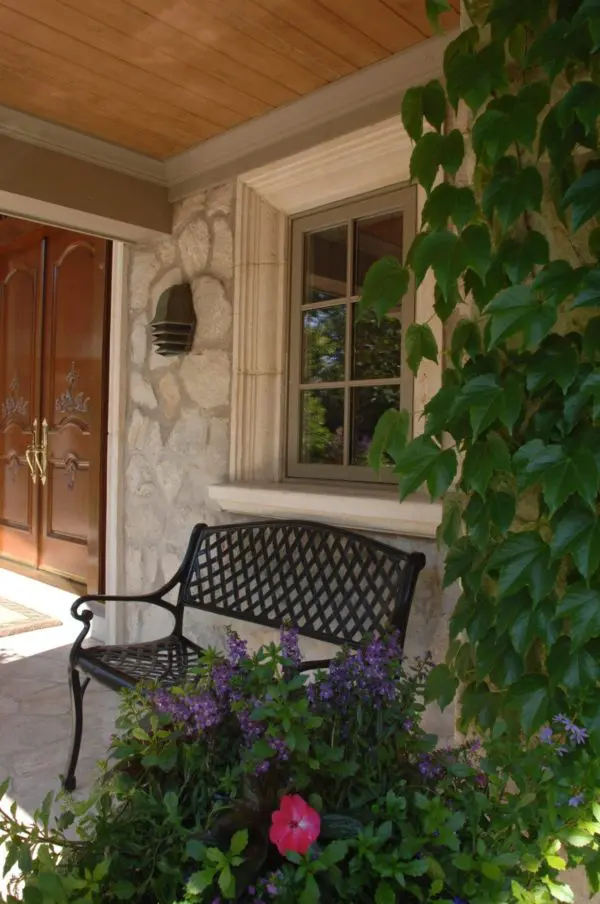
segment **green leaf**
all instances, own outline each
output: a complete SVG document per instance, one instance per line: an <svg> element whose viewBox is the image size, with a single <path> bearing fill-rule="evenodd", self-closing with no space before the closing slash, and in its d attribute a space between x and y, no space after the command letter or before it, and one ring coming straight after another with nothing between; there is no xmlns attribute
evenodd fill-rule
<svg viewBox="0 0 600 904"><path fill-rule="evenodd" d="M427 132L418 142L412 152L410 162L410 177L412 181L416 181L423 186L428 193L431 189L436 178L439 167L441 163L442 149L446 139L436 132Z"/></svg>
<svg viewBox="0 0 600 904"><path fill-rule="evenodd" d="M428 18L435 31L439 30L439 18L442 13L452 11L450 0L426 0L425 5ZM387 902L380 902L376 900L376 904L387 904Z"/></svg>
<svg viewBox="0 0 600 904"><path fill-rule="evenodd" d="M429 471L427 479L428 488L432 499L436 499L444 495L452 483L457 473L457 459L455 449L446 449L437 457Z"/></svg>
<svg viewBox="0 0 600 904"><path fill-rule="evenodd" d="M368 464L374 471L378 472L384 463L384 457L386 452L396 464L398 455L402 452L406 445L408 439L410 427L410 417L407 411L402 411L392 408L385 411L378 421L374 431L373 438L368 453Z"/></svg>
<svg viewBox="0 0 600 904"><path fill-rule="evenodd" d="M555 307L546 302L540 304L535 297L530 284L520 286L513 286L500 292L485 308L485 313L492 315L490 319L490 343L492 348L517 333L521 332L528 345L536 345L547 335L556 322L557 314Z"/></svg>
<svg viewBox="0 0 600 904"><path fill-rule="evenodd" d="M520 712L522 725L526 733L530 735L536 731L547 721L549 700L548 689L548 679L542 675L526 675L510 688L508 699L509 704L516 706Z"/></svg>
<svg viewBox="0 0 600 904"><path fill-rule="evenodd" d="M499 881L502 877L502 872L500 868L497 864L490 862L484 861L480 863L480 868L482 875L489 879L493 881Z"/></svg>
<svg viewBox="0 0 600 904"><path fill-rule="evenodd" d="M445 562L443 585L444 588L451 586L457 580L464 577L472 570L475 555L475 551L468 537L461 537L448 552Z"/></svg>
<svg viewBox="0 0 600 904"><path fill-rule="evenodd" d="M464 351L470 358L474 358L481 353L482 344L479 328L476 322L467 318L462 318L457 323L452 333L451 342L451 357L454 364L457 368L460 366Z"/></svg>
<svg viewBox="0 0 600 904"><path fill-rule="evenodd" d="M440 132L446 120L447 109L446 92L438 79L430 81L423 89L422 100L422 107L425 118L436 131Z"/></svg>
<svg viewBox="0 0 600 904"><path fill-rule="evenodd" d="M298 899L299 904L317 904L320 899L320 892L319 887L315 878L313 875L307 875L304 888Z"/></svg>
<svg viewBox="0 0 600 904"><path fill-rule="evenodd" d="M233 854L241 854L246 848L248 844L248 830L246 829L236 831L231 840L230 847L230 852Z"/></svg>
<svg viewBox="0 0 600 904"><path fill-rule="evenodd" d="M416 142L420 140L423 134L423 86L415 86L410 88L405 92L402 103L401 112L401 116L403 125L410 138Z"/></svg>
<svg viewBox="0 0 600 904"><path fill-rule="evenodd" d="M600 522L593 511L579 505L573 505L561 517L556 520L553 538L550 545L554 557L561 557L568 553L572 555L579 572L588 581L600 569Z"/></svg>
<svg viewBox="0 0 600 904"><path fill-rule="evenodd" d="M444 136L441 144L439 161L444 171L450 175L455 175L460 168L463 162L465 154L465 147L463 134L460 130L454 129L448 135Z"/></svg>
<svg viewBox="0 0 600 904"><path fill-rule="evenodd" d="M405 449L399 454L394 472L401 476L399 489L401 500L411 493L416 491L428 478L431 471L442 454L442 448L429 437L420 436L407 445Z"/></svg>
<svg viewBox="0 0 600 904"><path fill-rule="evenodd" d="M561 636L548 655L548 672L551 682L557 684L574 693L581 690L587 685L595 686L598 675L598 668L595 658L586 650L581 648L573 649L569 637Z"/></svg>
<svg viewBox="0 0 600 904"><path fill-rule="evenodd" d="M557 615L570 619L570 633L573 646L580 647L587 643L590 639L600 637L600 606L598 602L598 590L589 588L581 583L569 587L557 606Z"/></svg>
<svg viewBox="0 0 600 904"><path fill-rule="evenodd" d="M111 888L111 892L120 900L130 900L136 893L136 887L131 881L122 879L116 882Z"/></svg>
<svg viewBox="0 0 600 904"><path fill-rule="evenodd" d="M381 881L378 885L375 894L375 904L396 904L397 900L396 894L391 885L385 881ZM436 0L427 0L428 5Z"/></svg>
<svg viewBox="0 0 600 904"><path fill-rule="evenodd" d="M412 371L416 374L423 359L427 359L437 363L438 357L438 351L436 339L429 325L413 323L407 328L405 339L405 346L408 365Z"/></svg>
<svg viewBox="0 0 600 904"><path fill-rule="evenodd" d="M565 209L571 208L573 229L577 231L591 219L600 213L600 170L589 170L577 179L570 187L565 194L563 204Z"/></svg>
<svg viewBox="0 0 600 904"><path fill-rule="evenodd" d="M498 591L500 597L511 596L527 586L535 603L538 602L551 592L555 578L556 568L551 565L549 547L537 532L511 533L491 556L488 565L489 569L498 571Z"/></svg>
<svg viewBox="0 0 600 904"><path fill-rule="evenodd" d="M453 495L448 495L443 501L442 519L436 533L436 538L439 545L451 547L460 536L462 523L462 504L460 498Z"/></svg>
<svg viewBox="0 0 600 904"><path fill-rule="evenodd" d="M445 182L434 188L426 202L423 208L423 221L428 223L434 229L445 229L450 218L458 229L463 229L476 214L477 206L473 189L466 187L458 187Z"/></svg>
<svg viewBox="0 0 600 904"><path fill-rule="evenodd" d="M495 213L504 231L508 230L522 214L528 211L540 212L544 188L540 171L531 165L520 170L514 158L504 157L498 162L493 176L485 189L483 196L483 207L486 217L491 221Z"/></svg>
<svg viewBox="0 0 600 904"><path fill-rule="evenodd" d="M579 365L579 355L575 346L564 337L550 334L544 342L541 348L537 351L528 365L526 379L529 392L535 392L553 382L557 383L565 394L577 376Z"/></svg>
<svg viewBox="0 0 600 904"><path fill-rule="evenodd" d="M584 335L582 349L585 355L590 361L595 362L600 358L600 317L593 317L587 324Z"/></svg>
<svg viewBox="0 0 600 904"><path fill-rule="evenodd" d="M560 884L555 882L546 876L544 880L553 898L566 904L572 904L575 900L574 893L570 886L562 883ZM562 860L562 858L551 858L557 860ZM551 866L550 862L550 858L546 858Z"/></svg>
<svg viewBox="0 0 600 904"><path fill-rule="evenodd" d="M580 278L578 286L580 290L573 301L572 308L589 307L596 307L600 306L600 269L597 268L587 273L584 278Z"/></svg>
<svg viewBox="0 0 600 904"><path fill-rule="evenodd" d="M465 251L465 256L466 266L474 272L484 280L488 274L492 261L492 248L490 231L487 226L474 224L467 227L462 233L460 237L461 243Z"/></svg>
<svg viewBox="0 0 600 904"><path fill-rule="evenodd" d="M427 679L425 694L425 698L427 702L437 702L441 709L443 710L451 703L455 696L458 686L458 681L452 674L447 665L441 664L432 669Z"/></svg>
<svg viewBox="0 0 600 904"><path fill-rule="evenodd" d="M379 318L384 317L388 312L399 304L408 290L410 281L410 271L402 265L398 259L390 255L383 257L370 267L365 277L360 305L360 313L362 314L369 309L373 309Z"/></svg>
<svg viewBox="0 0 600 904"><path fill-rule="evenodd" d="M348 852L348 842L343 840L338 839L327 845L327 846L320 856L320 862L324 864L328 867L342 861L346 856Z"/></svg>
<svg viewBox="0 0 600 904"><path fill-rule="evenodd" d="M235 891L235 880L229 866L225 866L221 871L219 875L218 882L219 888L224 896L227 898L233 898Z"/></svg>
<svg viewBox="0 0 600 904"><path fill-rule="evenodd" d="M516 500L514 496L505 492L493 492L488 495L488 507L490 520L502 533L506 533L512 525L516 514Z"/></svg>

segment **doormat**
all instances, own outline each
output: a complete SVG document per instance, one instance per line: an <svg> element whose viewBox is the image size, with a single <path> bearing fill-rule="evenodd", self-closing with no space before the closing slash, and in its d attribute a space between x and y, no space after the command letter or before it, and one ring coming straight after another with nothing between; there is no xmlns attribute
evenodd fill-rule
<svg viewBox="0 0 600 904"><path fill-rule="evenodd" d="M0 638L40 629L58 626L62 624L61 620L36 611L21 604L6 600L0 598Z"/></svg>

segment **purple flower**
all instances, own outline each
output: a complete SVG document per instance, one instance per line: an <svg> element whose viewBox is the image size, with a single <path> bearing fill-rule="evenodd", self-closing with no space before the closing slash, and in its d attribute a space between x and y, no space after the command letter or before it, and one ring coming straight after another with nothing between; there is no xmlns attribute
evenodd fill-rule
<svg viewBox="0 0 600 904"><path fill-rule="evenodd" d="M298 638L299 632L297 628L293 628L282 626L280 634L280 647L282 655L285 659L289 660L297 667L301 665L302 659L301 653L299 647Z"/></svg>
<svg viewBox="0 0 600 904"><path fill-rule="evenodd" d="M578 807L585 802L585 796L582 794L578 794L571 797L568 801L568 805L571 807Z"/></svg>
<svg viewBox="0 0 600 904"><path fill-rule="evenodd" d="M568 717L563 714L559 714L552 719L555 723L563 725L569 736L569 740L574 744L583 744L588 737L588 733L586 729L579 727L572 722Z"/></svg>
<svg viewBox="0 0 600 904"><path fill-rule="evenodd" d="M255 768L255 774L258 775L264 774L269 771L270 767L270 760L264 760L258 764Z"/></svg>
<svg viewBox="0 0 600 904"><path fill-rule="evenodd" d="M278 759L283 762L287 761L289 758L289 749L284 741L281 739L274 738L276 739L270 739L269 742L270 747L274 750L276 754Z"/></svg>
<svg viewBox="0 0 600 904"><path fill-rule="evenodd" d="M412 719L408 719L404 720L403 725L404 730L408 732L412 731L413 727L414 727L414 723Z"/></svg>
<svg viewBox="0 0 600 904"><path fill-rule="evenodd" d="M553 737L553 731L551 727L548 726L541 729L539 733L539 737L541 742L545 744L551 744Z"/></svg>
<svg viewBox="0 0 600 904"><path fill-rule="evenodd" d="M249 654L248 653L247 642L241 639L237 633L231 630L227 630L227 650L229 662L233 666L238 666L240 662L248 658Z"/></svg>
<svg viewBox="0 0 600 904"><path fill-rule="evenodd" d="M464 899L458 896L454 896L452 900L452 904L468 904L468 902Z"/></svg>

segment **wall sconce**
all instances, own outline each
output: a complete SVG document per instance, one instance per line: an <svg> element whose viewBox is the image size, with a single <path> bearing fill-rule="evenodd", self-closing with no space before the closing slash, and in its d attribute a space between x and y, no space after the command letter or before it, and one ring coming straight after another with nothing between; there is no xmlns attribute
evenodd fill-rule
<svg viewBox="0 0 600 904"><path fill-rule="evenodd" d="M190 351L193 341L197 322L190 285L186 282L169 288L160 295L157 304L156 312L151 324L152 336L157 353L164 356L174 356L184 354Z"/></svg>

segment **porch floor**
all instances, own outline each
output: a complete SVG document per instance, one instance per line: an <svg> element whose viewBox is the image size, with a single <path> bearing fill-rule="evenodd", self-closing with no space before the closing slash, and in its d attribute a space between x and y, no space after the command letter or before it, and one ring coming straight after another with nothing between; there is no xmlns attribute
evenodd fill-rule
<svg viewBox="0 0 600 904"><path fill-rule="evenodd" d="M67 677L68 653L81 626L71 618L69 594L39 585L43 602L15 593L8 573L0 570L0 596L9 599L19 596L15 601L54 615L64 623L59 626L0 638L0 783L8 776L11 780L9 799L16 801L22 816L31 815L40 804L48 791L60 789L59 775L65 771L71 736L70 700ZM92 681L86 692L84 703L84 732L77 774L78 784L76 796L84 796L91 786L97 761L105 756L114 726L118 705L118 696Z"/></svg>

